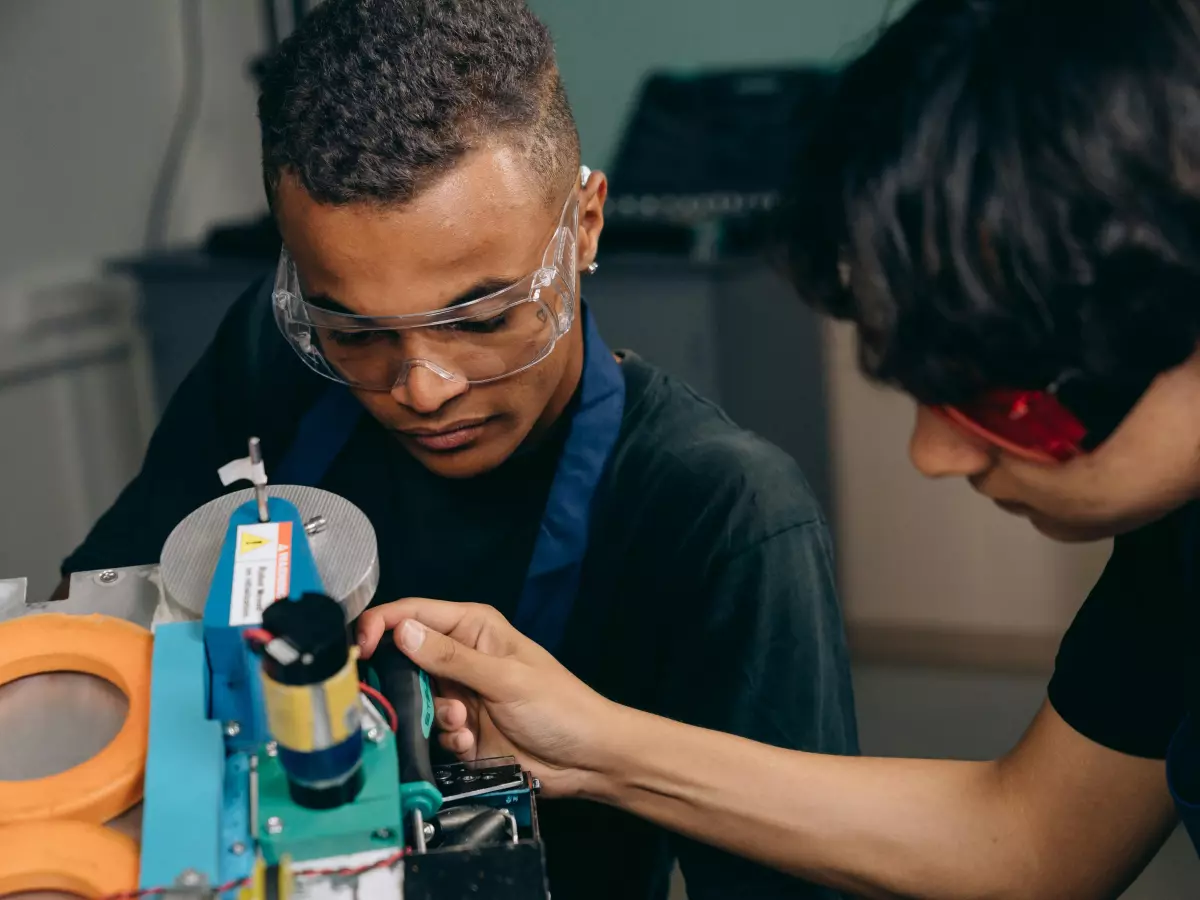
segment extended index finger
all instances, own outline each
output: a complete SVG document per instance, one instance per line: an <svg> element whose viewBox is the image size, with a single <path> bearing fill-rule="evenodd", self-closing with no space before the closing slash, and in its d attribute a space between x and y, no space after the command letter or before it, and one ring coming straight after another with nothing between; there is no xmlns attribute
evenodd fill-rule
<svg viewBox="0 0 1200 900"><path fill-rule="evenodd" d="M422 598L407 598L367 609L358 620L358 641L363 658L369 658L385 632L396 627L405 620L414 619L435 631L448 635L461 626L468 617L478 614L476 607L462 603Z"/></svg>

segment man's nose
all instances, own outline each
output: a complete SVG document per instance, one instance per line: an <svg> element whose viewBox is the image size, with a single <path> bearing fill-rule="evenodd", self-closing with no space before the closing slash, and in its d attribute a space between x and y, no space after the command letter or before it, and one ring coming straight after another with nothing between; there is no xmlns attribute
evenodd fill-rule
<svg viewBox="0 0 1200 900"><path fill-rule="evenodd" d="M985 472L994 465L998 451L982 439L963 431L927 407L919 406L909 449L910 457L915 468L927 477L934 478L958 476L967 477Z"/></svg>
<svg viewBox="0 0 1200 900"><path fill-rule="evenodd" d="M404 377L392 388L391 395L396 402L422 415L432 414L454 398L463 394L469 389L469 384L464 380L447 378L420 363L411 366Z"/></svg>

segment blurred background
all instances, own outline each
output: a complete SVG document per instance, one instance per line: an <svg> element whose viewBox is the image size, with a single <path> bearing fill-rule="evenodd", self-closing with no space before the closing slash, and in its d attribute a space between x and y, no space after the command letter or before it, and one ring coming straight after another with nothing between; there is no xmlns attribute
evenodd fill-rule
<svg viewBox="0 0 1200 900"><path fill-rule="evenodd" d="M814 319L757 260L760 216L779 196L789 152L841 63L863 47L904 4L872 0L529 0L556 36L560 63L578 120L587 164L610 173L613 197L597 274L587 295L612 345L631 347L723 405L734 419L779 444L801 461L836 533L842 594L854 655L863 751L881 755L992 757L1011 747L1040 704L1057 641L1106 559L1108 546L1058 547L974 497L964 484L923 482L904 456L913 410L905 399L870 387L856 372L848 333ZM47 596L58 581L57 566L133 475L158 415L239 292L272 264L279 244L268 224L259 173L253 63L289 31L304 0L2 0L0 7L0 158L0 490L7 510L0 529L0 578L28 576L31 597ZM1178 835L1126 897L1160 900L1189 896L1200 868Z"/></svg>

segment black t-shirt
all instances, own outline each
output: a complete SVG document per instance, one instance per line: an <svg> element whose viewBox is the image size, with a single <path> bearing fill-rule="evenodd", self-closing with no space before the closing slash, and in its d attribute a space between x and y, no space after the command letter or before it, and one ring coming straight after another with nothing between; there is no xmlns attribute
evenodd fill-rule
<svg viewBox="0 0 1200 900"><path fill-rule="evenodd" d="M630 352L621 356L627 396L620 436L597 492L579 592L557 657L601 694L620 703L783 747L841 754L857 753L851 686L828 533L821 513L796 463L781 451L733 424L720 410ZM327 382L307 370L275 329L262 286L248 290L224 321L213 344L173 398L151 443L142 471L64 565L64 572L155 562L172 527L192 509L223 493L217 467L244 454L248 435L261 436L268 473L288 449L302 414ZM519 596L565 431L484 476L458 481L440 479L425 470L366 415L319 485L357 504L373 522L379 541L381 576L378 603L412 595L488 603L511 615ZM580 801L543 801L539 806L554 900L665 898L672 859L679 858L692 900L827 898L837 896L669 833L611 808Z"/></svg>
<svg viewBox="0 0 1200 900"><path fill-rule="evenodd" d="M1126 754L1151 759L1166 759L1168 747L1188 712L1197 710L1200 669L1200 543L1200 509L1190 505L1149 526L1117 538L1109 563L1062 641L1048 696L1057 713L1080 734L1102 745ZM1194 564L1196 577L1186 574Z"/></svg>

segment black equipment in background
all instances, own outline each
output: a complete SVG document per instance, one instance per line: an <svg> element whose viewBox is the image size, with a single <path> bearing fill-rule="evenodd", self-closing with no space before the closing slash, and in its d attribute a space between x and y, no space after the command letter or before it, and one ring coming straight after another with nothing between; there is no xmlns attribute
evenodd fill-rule
<svg viewBox="0 0 1200 900"><path fill-rule="evenodd" d="M795 158L815 118L831 94L838 74L829 68L804 66L744 69L686 74L666 72L651 73L643 85L611 170L610 204L604 241L606 251L664 252L708 259L753 253L761 247L767 218L791 180Z"/></svg>

